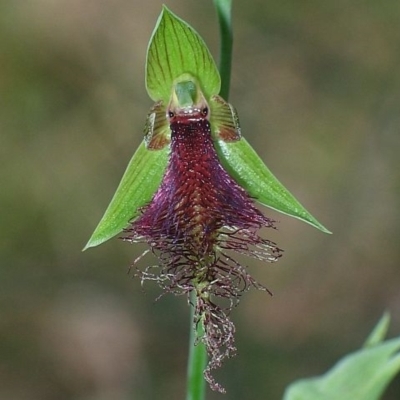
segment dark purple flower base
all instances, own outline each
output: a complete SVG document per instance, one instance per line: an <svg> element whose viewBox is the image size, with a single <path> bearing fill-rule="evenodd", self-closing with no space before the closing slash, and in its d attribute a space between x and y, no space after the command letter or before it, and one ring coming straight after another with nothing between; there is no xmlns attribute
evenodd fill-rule
<svg viewBox="0 0 400 400"><path fill-rule="evenodd" d="M198 339L205 344L210 359L204 374L212 389L224 392L223 388L212 378L211 371L221 366L224 359L235 355L236 351L234 336L235 328L229 317L232 308L236 306L242 293L252 288L267 290L249 275L246 267L234 260L234 254L238 253L264 261L273 262L281 256L282 251L271 241L261 238L257 232L264 227L274 228L273 221L262 214L248 195L228 174L221 166L213 144L209 121L200 116L196 118L176 117L171 123L171 150L169 162L162 183L149 204L143 208L141 214L126 231L124 240L132 242L146 242L158 260L158 264L137 272L142 281L153 280L167 293L190 294L194 289L196 297L194 324L203 323L204 335Z"/></svg>

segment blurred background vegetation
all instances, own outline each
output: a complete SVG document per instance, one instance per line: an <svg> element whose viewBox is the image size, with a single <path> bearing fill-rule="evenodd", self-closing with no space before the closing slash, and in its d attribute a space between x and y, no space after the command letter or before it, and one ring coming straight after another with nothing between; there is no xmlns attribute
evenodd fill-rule
<svg viewBox="0 0 400 400"><path fill-rule="evenodd" d="M126 272L143 248L114 240L84 253L80 252L103 213L134 150L141 141L145 116L151 104L144 87L145 51L162 3L139 0L46 0L0 2L0 152L1 156L0 327L0 398L15 400L139 400L184 398L189 317L185 299L167 296L154 303L159 291L149 284L144 288ZM242 131L275 174L322 223L335 233L328 236L296 220L264 210L279 221L279 232L265 232L285 250L285 255L275 266L251 261L251 272L274 292L273 298L262 292L249 292L234 312L239 356L227 362L216 376L228 390L227 399L280 399L286 385L298 378L322 373L344 354L359 347L385 309L392 313L391 336L400 334L400 275L399 271L400 197L400 71L400 4L397 0L377 1L252 1L234 3L234 58L231 98L241 117ZM167 5L199 31L216 56L218 49L218 25L211 1L170 0ZM400 399L399 378L391 386L384 399ZM224 398L210 392L208 399Z"/></svg>

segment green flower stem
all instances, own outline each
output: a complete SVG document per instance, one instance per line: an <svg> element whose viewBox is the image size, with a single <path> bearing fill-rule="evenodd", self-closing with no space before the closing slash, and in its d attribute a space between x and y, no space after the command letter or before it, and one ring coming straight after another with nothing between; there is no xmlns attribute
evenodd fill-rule
<svg viewBox="0 0 400 400"><path fill-rule="evenodd" d="M190 319L191 325L189 347L188 374L187 400L205 400L205 382L203 374L207 361L207 356L205 346L201 343L195 344L196 337L201 337L203 333L203 327L200 322L197 327L197 333L192 327L194 313L194 309L196 302L196 295L194 290L191 295L191 315ZM220 63L219 67L221 78L221 89L220 94L226 101L229 96L231 70L232 52L232 46L233 38L232 33L231 16L232 0L214 0L214 4L216 8L219 22L221 39L220 54Z"/></svg>
<svg viewBox="0 0 400 400"><path fill-rule="evenodd" d="M203 326L201 322L198 324L196 332L192 327L194 315L194 311L196 302L196 294L194 289L191 294L191 314L190 318L191 324L190 332L189 349L188 374L187 400L201 400L205 399L205 395L206 383L203 376L203 373L206 367L207 361L207 357L205 345L202 343L195 344L196 337L201 337L203 334Z"/></svg>
<svg viewBox="0 0 400 400"><path fill-rule="evenodd" d="M221 77L221 88L220 95L227 101L229 96L231 72L232 54L232 45L233 41L232 26L231 16L232 0L213 0L217 11L220 29L221 42L220 47L220 60L219 69Z"/></svg>

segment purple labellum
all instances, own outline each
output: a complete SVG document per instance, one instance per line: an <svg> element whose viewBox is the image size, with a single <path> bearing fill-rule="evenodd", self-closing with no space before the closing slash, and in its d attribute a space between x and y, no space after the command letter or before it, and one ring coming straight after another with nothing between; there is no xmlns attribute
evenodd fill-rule
<svg viewBox="0 0 400 400"><path fill-rule="evenodd" d="M229 318L229 313L243 292L252 287L266 290L249 275L246 268L233 259L234 252L265 261L274 261L281 256L281 250L272 242L260 237L257 232L262 227L273 227L273 221L262 214L248 195L229 175L221 166L213 144L207 108L188 113L169 113L171 136L170 158L161 184L150 203L141 209L141 214L126 231L125 240L133 242L146 242L158 259L158 265L137 272L142 280L155 280L167 293L186 294L196 290L195 324L202 323L204 327L204 336L198 339L205 343L210 359L205 375L212 389L225 392L211 375L211 370L220 366L224 358L234 355L236 351L233 334L235 329Z"/></svg>

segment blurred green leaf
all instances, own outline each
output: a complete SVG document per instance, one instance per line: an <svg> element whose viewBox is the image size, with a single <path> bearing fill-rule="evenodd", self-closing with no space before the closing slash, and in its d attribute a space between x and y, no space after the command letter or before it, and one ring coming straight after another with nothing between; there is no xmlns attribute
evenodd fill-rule
<svg viewBox="0 0 400 400"><path fill-rule="evenodd" d="M262 204L278 211L306 222L326 233L331 233L310 214L294 197L275 177L246 140L243 137L240 141L229 143L220 140L216 142L216 146L222 165L241 186L246 189L249 194Z"/></svg>
<svg viewBox="0 0 400 400"><path fill-rule="evenodd" d="M195 30L184 21L171 12L165 5L158 20L150 41L147 53L146 68L146 86L149 96L155 101L163 101L167 104L170 98L172 89L177 78L184 74L189 74L197 79L206 98L210 98L213 94L218 94L220 90L221 82L219 74L213 58L203 40Z"/></svg>
<svg viewBox="0 0 400 400"><path fill-rule="evenodd" d="M385 312L375 327L366 340L364 344L364 347L371 347L376 345L380 343L385 339L390 323L390 314L387 312Z"/></svg>
<svg viewBox="0 0 400 400"><path fill-rule="evenodd" d="M400 370L400 337L362 349L345 357L341 360L329 371L320 377L300 380L293 383L286 389L283 400L341 400L345 399L358 400L378 400L392 379ZM388 322L388 316L385 314L369 337L371 343L382 339Z"/></svg>
<svg viewBox="0 0 400 400"><path fill-rule="evenodd" d="M121 232L128 224L131 219L138 215L139 211L138 209L150 201L152 196L158 188L161 182L164 171L166 167L169 149L168 146L161 150L153 151L147 149L143 141L133 156L111 201L101 220L84 249L84 250L101 244Z"/></svg>

